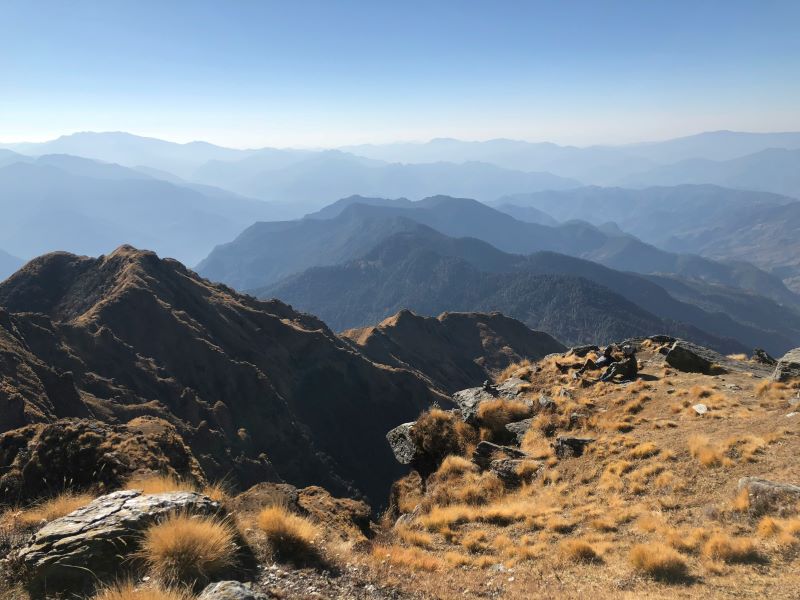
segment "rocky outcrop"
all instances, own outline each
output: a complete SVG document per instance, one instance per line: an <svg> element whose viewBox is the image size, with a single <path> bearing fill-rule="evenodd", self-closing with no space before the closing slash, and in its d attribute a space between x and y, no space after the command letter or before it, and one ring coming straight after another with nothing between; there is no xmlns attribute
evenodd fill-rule
<svg viewBox="0 0 800 600"><path fill-rule="evenodd" d="M776 381L785 381L792 378L800 378L800 348L796 348L786 353L777 363L774 371L771 378Z"/></svg>
<svg viewBox="0 0 800 600"><path fill-rule="evenodd" d="M160 517L178 511L190 514L207 515L218 514L223 511L220 505L203 495L191 492L178 492L150 495L145 495L138 491L119 491L96 499L86 506L47 524L35 534L28 544L19 551L18 559L25 568L29 587L34 597L67 592L84 592L92 589L97 583L117 578L127 558L134 553L143 531Z"/></svg>
<svg viewBox="0 0 800 600"><path fill-rule="evenodd" d="M356 542L360 542L372 536L370 506L364 502L348 498L336 498L319 486L311 486L299 489L284 483L270 483L264 482L256 485L232 498L229 504L231 511L239 515L246 514L253 516L268 506L279 505L301 515L305 516L335 532L343 539Z"/></svg>
<svg viewBox="0 0 800 600"><path fill-rule="evenodd" d="M198 600L269 600L266 595L254 589L252 584L228 580L230 581L222 581L209 584L198 596Z"/></svg>
<svg viewBox="0 0 800 600"><path fill-rule="evenodd" d="M498 313L470 313L446 312L436 317L423 317L404 309L375 326L344 331L342 336L350 340L373 361L395 367L410 369L429 381L431 385L448 394L476 385L495 376L509 365L526 360L536 361L551 353L564 351L565 347L548 334L530 329L520 321Z"/></svg>
<svg viewBox="0 0 800 600"><path fill-rule="evenodd" d="M146 417L133 420L125 425L107 425L99 421L86 419L62 419L52 423L31 425L0 434L0 504L15 504L21 501L57 492L65 485L77 488L111 489L120 486L124 480L137 471L152 471L174 475L199 483L204 483L204 475L192 452L174 426L158 418Z"/></svg>
<svg viewBox="0 0 800 600"><path fill-rule="evenodd" d="M753 477L744 477L739 480L738 485L739 490L747 489L750 513L756 516L767 514L785 515L797 512L798 503L800 503L800 486Z"/></svg>
<svg viewBox="0 0 800 600"><path fill-rule="evenodd" d="M671 366L681 371L708 374L712 374L713 369L718 368L721 372L721 367L722 357L718 353L698 345L682 340L676 340L666 356L666 362Z"/></svg>
<svg viewBox="0 0 800 600"><path fill-rule="evenodd" d="M594 438L562 437L558 437L554 442L553 446L556 456L560 458L566 458L577 457L582 455L586 446L595 441Z"/></svg>

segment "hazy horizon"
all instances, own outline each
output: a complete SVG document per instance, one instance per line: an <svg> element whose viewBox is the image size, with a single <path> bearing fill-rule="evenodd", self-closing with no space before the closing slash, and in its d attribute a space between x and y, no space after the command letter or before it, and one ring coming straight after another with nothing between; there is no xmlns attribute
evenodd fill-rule
<svg viewBox="0 0 800 600"><path fill-rule="evenodd" d="M4 1L4 60L0 58L0 143L37 142L77 131L122 131L179 142L201 140L231 148L283 147L327 148L368 143L423 141L440 137L474 140L509 138L581 146L655 141L722 129L771 132L800 130L800 36L795 35L800 6L796 1L675 3L662 4L633 2L505 2L489 6L461 2L382 4L360 2L326 3L237 2L221 12L215 2L132 3Z"/></svg>

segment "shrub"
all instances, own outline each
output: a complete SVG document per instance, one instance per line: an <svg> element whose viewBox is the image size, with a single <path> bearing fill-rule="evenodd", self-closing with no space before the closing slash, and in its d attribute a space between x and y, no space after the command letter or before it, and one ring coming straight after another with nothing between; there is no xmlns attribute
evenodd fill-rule
<svg viewBox="0 0 800 600"><path fill-rule="evenodd" d="M703 549L704 555L713 560L721 560L727 563L740 563L759 562L761 557L753 540L746 538L733 538L723 533L716 533L707 541Z"/></svg>
<svg viewBox="0 0 800 600"><path fill-rule="evenodd" d="M724 456L721 450L718 446L712 444L706 436L692 436L689 440L689 448L691 456L699 461L703 466L710 467L714 467L722 465L728 466L731 462L728 458Z"/></svg>
<svg viewBox="0 0 800 600"><path fill-rule="evenodd" d="M153 585L145 587L136 587L132 582L126 582L102 589L97 594L93 600L190 600L191 596L185 591L181 589L169 588L163 587L159 585Z"/></svg>
<svg viewBox="0 0 800 600"><path fill-rule="evenodd" d="M688 567L684 557L671 548L659 543L635 545L631 552L630 559L635 569L652 578L666 582L678 582L687 578L688 574Z"/></svg>
<svg viewBox="0 0 800 600"><path fill-rule="evenodd" d="M659 448L652 442L644 442L646 443L641 443L634 447L629 453L630 456L635 459L641 459L653 456L660 452Z"/></svg>
<svg viewBox="0 0 800 600"><path fill-rule="evenodd" d="M559 548L560 554L565 558L574 562L600 562L601 558L593 546L584 540L572 539L561 541Z"/></svg>
<svg viewBox="0 0 800 600"><path fill-rule="evenodd" d="M421 415L411 429L410 433L412 440L418 448L422 449L424 457L417 466L424 478L435 471L448 455L461 455L465 454L470 443L474 441L475 435L473 430L459 418L448 412L438 409L431 409Z"/></svg>
<svg viewBox="0 0 800 600"><path fill-rule="evenodd" d="M162 521L151 526L146 530L139 554L149 568L160 580L172 583L199 585L220 574L235 565L238 550L235 532L232 526L214 517L206 516L194 516L178 513L169 516Z"/></svg>
<svg viewBox="0 0 800 600"><path fill-rule="evenodd" d="M65 492L36 506L28 509L22 512L19 518L23 524L34 524L43 521L51 521L64 516L90 503L95 498L88 494L77 494L70 492Z"/></svg>
<svg viewBox="0 0 800 600"><path fill-rule="evenodd" d="M278 505L268 507L261 511L257 518L257 524L260 530L266 534L267 540L273 552L278 559L303 562L316 559L319 555L315 546L315 540L319 535L319 531L316 525L306 518L292 513L283 506Z"/></svg>

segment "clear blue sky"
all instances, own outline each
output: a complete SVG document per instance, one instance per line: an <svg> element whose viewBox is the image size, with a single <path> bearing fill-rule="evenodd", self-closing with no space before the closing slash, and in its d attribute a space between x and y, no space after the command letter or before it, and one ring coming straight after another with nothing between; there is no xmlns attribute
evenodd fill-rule
<svg viewBox="0 0 800 600"><path fill-rule="evenodd" d="M800 130L800 0L691 0L474 2L468 1L241 1L113 0L91 1L0 0L0 141L40 140L79 130L122 130L180 141L203 139L230 146L331 146L350 143L426 139L439 136L479 139L502 137L581 144L659 139L713 129L763 131Z"/></svg>

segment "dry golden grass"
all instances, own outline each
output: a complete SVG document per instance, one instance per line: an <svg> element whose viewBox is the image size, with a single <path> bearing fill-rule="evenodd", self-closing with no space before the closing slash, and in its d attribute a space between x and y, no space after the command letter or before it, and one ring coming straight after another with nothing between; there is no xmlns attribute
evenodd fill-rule
<svg viewBox="0 0 800 600"><path fill-rule="evenodd" d="M131 582L124 582L102 589L94 596L94 600L191 600L192 595L183 589L179 588L170 588L155 584L155 585L138 586Z"/></svg>
<svg viewBox="0 0 800 600"><path fill-rule="evenodd" d="M654 456L660 452L660 449L653 442L645 442L636 445L628 454L631 458L640 459L648 458Z"/></svg>
<svg viewBox="0 0 800 600"><path fill-rule="evenodd" d="M660 543L639 544L633 547L630 556L631 562L636 570L654 579L670 583L680 582L688 577L688 566L683 556L673 549Z"/></svg>
<svg viewBox="0 0 800 600"><path fill-rule="evenodd" d="M600 555L594 546L585 540L575 539L563 540L559 545L559 551L561 556L566 559L573 562L582 562L586 563L595 562L601 562Z"/></svg>
<svg viewBox="0 0 800 600"><path fill-rule="evenodd" d="M50 521L64 516L90 503L95 498L89 494L78 494L70 492L65 492L54 498L45 501L40 504L21 512L18 516L19 521L24 525L31 524L36 524L42 521Z"/></svg>
<svg viewBox="0 0 800 600"><path fill-rule="evenodd" d="M478 409L477 416L479 423L490 432L492 438L506 434L505 425L528 418L532 413L531 407L523 401L498 398L492 400L488 400L481 403Z"/></svg>
<svg viewBox="0 0 800 600"><path fill-rule="evenodd" d="M727 355L727 358L731 360L740 361L744 361L748 360L748 356L746 354L742 353L737 353L739 354L731 354Z"/></svg>
<svg viewBox="0 0 800 600"><path fill-rule="evenodd" d="M230 524L209 516L194 516L178 513L169 516L162 521L153 525L146 530L138 553L153 574L162 581L192 585L203 583L235 566L238 549L235 532Z"/></svg>
<svg viewBox="0 0 800 600"><path fill-rule="evenodd" d="M419 549L393 545L378 545L373 548L372 553L373 559L382 562L387 562L396 565L407 567L413 570L430 571L434 571L440 568L442 562L437 556Z"/></svg>
<svg viewBox="0 0 800 600"><path fill-rule="evenodd" d="M413 529L407 526L401 526L399 525L394 527L393 532L395 536L405 543L413 546L417 546L422 548L429 549L434 546L434 540L433 536L426 532Z"/></svg>
<svg viewBox="0 0 800 600"><path fill-rule="evenodd" d="M712 560L720 560L727 563L743 563L760 562L762 558L755 543L752 539L744 538L734 538L722 532L719 532L712 535L703 547L703 555Z"/></svg>
<svg viewBox="0 0 800 600"><path fill-rule="evenodd" d="M182 480L170 475L153 474L133 478L126 483L126 489L133 490L140 490L145 494L156 494L183 491L188 491L192 492L197 491L197 486L193 483L188 481Z"/></svg>
<svg viewBox="0 0 800 600"><path fill-rule="evenodd" d="M707 467L730 466L732 461L724 455L723 450L720 446L711 442L708 437L701 435L695 435L689 438L688 446L691 456L699 461L703 466Z"/></svg>
<svg viewBox="0 0 800 600"><path fill-rule="evenodd" d="M315 557L317 553L315 541L319 536L320 532L317 526L309 520L301 516L294 514L284 507L275 505L266 508L257 515L257 526L266 536L273 553L280 559L304 561Z"/></svg>

